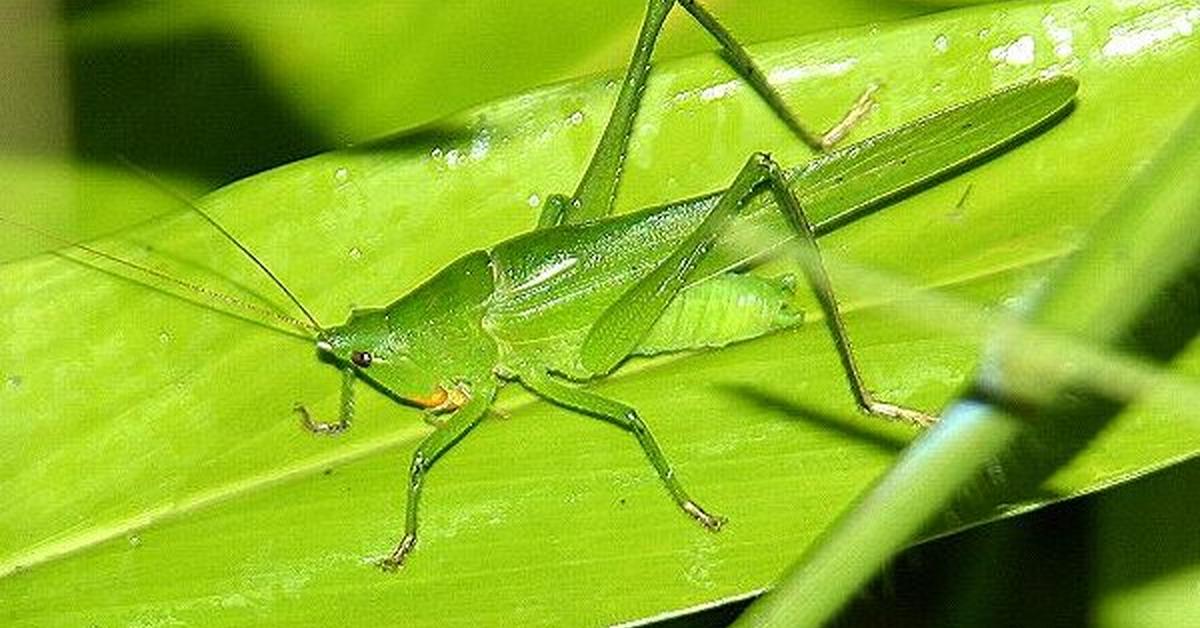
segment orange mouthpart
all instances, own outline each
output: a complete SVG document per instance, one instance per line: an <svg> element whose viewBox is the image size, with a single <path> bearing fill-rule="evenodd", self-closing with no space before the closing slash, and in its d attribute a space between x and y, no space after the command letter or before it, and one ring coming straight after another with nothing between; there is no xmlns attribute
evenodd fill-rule
<svg viewBox="0 0 1200 628"><path fill-rule="evenodd" d="M429 397L416 397L409 400L413 403L425 409L431 409L440 407L449 399L449 393L443 387L439 386Z"/></svg>

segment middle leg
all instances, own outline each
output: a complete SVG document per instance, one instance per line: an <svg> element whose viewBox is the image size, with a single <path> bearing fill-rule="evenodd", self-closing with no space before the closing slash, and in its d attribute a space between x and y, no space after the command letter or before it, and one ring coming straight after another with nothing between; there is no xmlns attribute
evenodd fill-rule
<svg viewBox="0 0 1200 628"><path fill-rule="evenodd" d="M402 565L417 543L418 511L425 476L438 458L460 441L483 417L491 403L493 391L480 391L479 396L472 399L456 411L441 427L430 434L420 443L411 460L406 503L406 514L404 535L387 558L378 563L385 569L396 569Z"/></svg>

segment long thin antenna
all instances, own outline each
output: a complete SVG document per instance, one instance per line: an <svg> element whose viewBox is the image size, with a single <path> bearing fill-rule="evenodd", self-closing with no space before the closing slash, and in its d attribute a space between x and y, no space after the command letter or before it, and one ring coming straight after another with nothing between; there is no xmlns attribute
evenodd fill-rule
<svg viewBox="0 0 1200 628"><path fill-rule="evenodd" d="M50 241L69 247L77 248L88 253L138 271L152 277L171 283L207 297L287 324L304 330L318 333L322 330L319 326L243 300L238 298L173 276L159 270L130 261L81 243L75 242L21 222L0 215L0 223L8 224L30 232Z"/></svg>
<svg viewBox="0 0 1200 628"><path fill-rule="evenodd" d="M162 191L179 201L199 215L235 246L259 267L299 309L317 330L322 331L322 327L312 314L272 271L252 252L196 203L148 171L133 163L122 156L120 158L127 166L138 173Z"/></svg>

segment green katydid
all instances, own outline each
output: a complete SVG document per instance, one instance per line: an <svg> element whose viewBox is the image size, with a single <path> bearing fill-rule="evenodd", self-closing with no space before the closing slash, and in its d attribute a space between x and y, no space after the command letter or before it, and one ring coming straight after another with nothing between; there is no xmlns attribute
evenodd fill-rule
<svg viewBox="0 0 1200 628"><path fill-rule="evenodd" d="M343 415L333 424L305 421L314 431L340 432L350 425L352 382L363 376L402 400L448 416L418 447L411 462L405 535L384 564L398 566L416 543L417 510L422 480L430 465L481 420L499 386L511 381L556 404L616 423L634 434L677 505L707 528L718 530L724 520L704 510L688 495L642 418L632 407L567 384L605 376L630 354L718 345L797 324L800 317L787 315L787 289L765 295L759 277L724 273L788 242L797 248L809 283L815 288L858 404L869 413L926 424L933 419L923 413L877 400L868 392L857 367L814 237L854 214L1003 146L1065 111L1077 87L1073 79L1060 78L1025 84L940 113L822 157L787 176L767 154L754 154L725 192L616 217L542 229L462 257L409 294L381 309L355 310L345 324L317 331L317 347L343 368ZM752 332L716 340L706 335L705 321L683 311L696 299L715 311L743 308L765 315ZM788 230L776 229L751 252L707 255L724 231L754 222L786 223ZM833 219L814 225L807 220L804 206L831 202L843 208ZM776 203L745 203L762 187L768 188ZM654 347L642 342L657 337Z"/></svg>
<svg viewBox="0 0 1200 628"><path fill-rule="evenodd" d="M415 546L422 480L434 462L483 418L500 386L516 381L550 402L616 423L633 433L677 505L707 528L717 530L724 521L692 500L641 417L631 407L570 384L605 376L630 355L719 346L797 325L802 317L790 305L790 282L730 272L784 246L798 254L806 278L816 291L858 405L870 413L925 424L932 416L873 398L861 378L815 238L859 213L1013 144L1066 110L1077 86L1069 77L1031 82L943 111L821 157L798 169L786 173L767 154L753 154L725 192L610 218L621 167L659 30L674 0L652 0L613 114L591 163L572 197L550 196L535 231L460 258L413 291L383 308L356 310L342 326L323 327L273 273L215 221L208 220L255 261L305 314L321 355L342 370L341 414L334 422L315 422L301 405L297 407L310 431L339 434L352 424L354 381L365 378L397 399L437 415L437 429L418 446L411 462L404 535L383 564L398 567ZM871 104L864 98L825 135L810 132L793 116L739 44L695 1L679 1L717 39L742 75L801 139L817 150L827 150ZM729 312L739 320L715 325L697 310ZM831 219L812 225L807 210L825 204ZM750 248L730 244L750 240Z"/></svg>

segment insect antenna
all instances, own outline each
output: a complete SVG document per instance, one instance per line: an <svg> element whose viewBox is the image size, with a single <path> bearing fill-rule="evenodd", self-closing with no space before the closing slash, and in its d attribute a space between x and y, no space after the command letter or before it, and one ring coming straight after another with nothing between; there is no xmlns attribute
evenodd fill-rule
<svg viewBox="0 0 1200 628"><path fill-rule="evenodd" d="M209 214L191 199L169 186L159 178L123 157L120 159L130 168L139 174L163 192L183 204L201 217L236 247L266 274L269 278L306 317L316 332L324 331L322 326L289 288L251 251Z"/></svg>
<svg viewBox="0 0 1200 628"><path fill-rule="evenodd" d="M228 294L178 278L160 270L119 257L88 245L73 241L0 214L0 222L25 230L47 240L69 247L76 248L93 255L137 271L151 277L170 283L206 297L289 325L306 331L319 333L322 329L317 325L243 300ZM277 328L272 328L281 333L297 335Z"/></svg>

